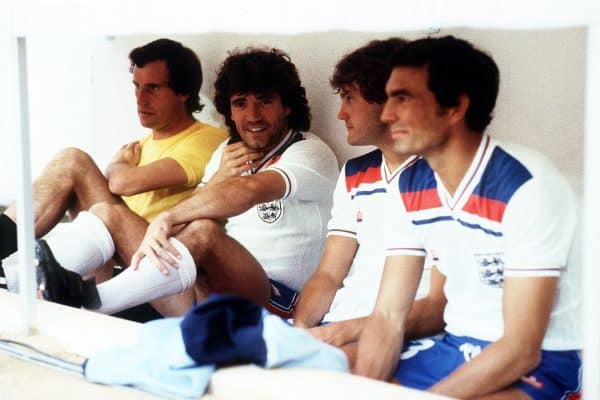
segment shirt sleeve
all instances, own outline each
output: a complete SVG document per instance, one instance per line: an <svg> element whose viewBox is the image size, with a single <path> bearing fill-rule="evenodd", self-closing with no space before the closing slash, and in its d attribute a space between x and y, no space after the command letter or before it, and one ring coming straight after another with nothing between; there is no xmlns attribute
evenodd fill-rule
<svg viewBox="0 0 600 400"><path fill-rule="evenodd" d="M504 276L558 276L566 265L574 234L577 217L577 200L567 182L559 174L548 171L547 176L529 181L515 193L506 209L503 222L503 231L505 236L506 246Z"/></svg>
<svg viewBox="0 0 600 400"><path fill-rule="evenodd" d="M178 143L176 147L167 155L179 163L186 173L188 186L196 186L202 179L206 170L205 168L215 150L227 135L224 130L210 127L201 129Z"/></svg>
<svg viewBox="0 0 600 400"><path fill-rule="evenodd" d="M419 234L410 220L405 210L399 191L397 187L392 187L389 195L385 197L383 207L385 207L387 217L383 226L386 248L386 256L402 255L417 256L425 256L426 252L422 241Z"/></svg>
<svg viewBox="0 0 600 400"><path fill-rule="evenodd" d="M286 190L281 199L292 197L298 200L311 201L325 199L329 199L333 191L338 173L338 167L337 160L331 149L321 140L308 138L295 143L285 150L280 159L265 170L272 170L281 174L286 183Z"/></svg>
<svg viewBox="0 0 600 400"><path fill-rule="evenodd" d="M346 188L346 181L345 164L341 172L340 172L333 196L333 206L331 212L331 218L328 224L328 236L332 235L337 236L342 236L356 239L357 226L356 225L356 211L350 196Z"/></svg>

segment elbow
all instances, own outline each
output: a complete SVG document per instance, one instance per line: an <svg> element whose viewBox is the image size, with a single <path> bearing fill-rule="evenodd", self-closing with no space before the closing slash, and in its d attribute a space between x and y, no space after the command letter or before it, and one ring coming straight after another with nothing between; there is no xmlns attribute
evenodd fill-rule
<svg viewBox="0 0 600 400"><path fill-rule="evenodd" d="M110 192L115 195L120 196L128 196L136 194L132 188L125 180L114 177L108 179L108 187Z"/></svg>
<svg viewBox="0 0 600 400"><path fill-rule="evenodd" d="M541 360L541 348L534 348L530 347L526 350L522 349L519 357L522 364L522 370L526 371L525 373L529 372L537 367Z"/></svg>
<svg viewBox="0 0 600 400"><path fill-rule="evenodd" d="M513 369L517 375L521 376L536 368L539 364L541 360L542 352L540 345L536 345L522 341L513 343L515 344L511 346L510 353L512 356L512 361Z"/></svg>

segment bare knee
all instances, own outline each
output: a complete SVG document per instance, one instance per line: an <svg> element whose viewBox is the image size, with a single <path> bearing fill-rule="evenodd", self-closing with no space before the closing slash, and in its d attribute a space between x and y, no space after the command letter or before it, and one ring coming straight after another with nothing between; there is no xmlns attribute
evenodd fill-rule
<svg viewBox="0 0 600 400"><path fill-rule="evenodd" d="M83 173L89 170L90 167L97 168L95 163L89 154L78 148L73 147L69 147L61 150L56 156L53 161L53 162L60 166L63 170L68 171L74 174Z"/></svg>
<svg viewBox="0 0 600 400"><path fill-rule="evenodd" d="M177 235L177 239L181 241L190 249L209 249L213 248L214 243L219 241L219 238L225 234L223 227L218 223L212 220L206 219L200 219L188 223L184 229Z"/></svg>

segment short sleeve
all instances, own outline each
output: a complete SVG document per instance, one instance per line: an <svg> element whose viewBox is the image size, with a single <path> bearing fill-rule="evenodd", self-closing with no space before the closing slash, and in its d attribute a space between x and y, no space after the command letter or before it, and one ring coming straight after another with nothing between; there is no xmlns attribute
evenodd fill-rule
<svg viewBox="0 0 600 400"><path fill-rule="evenodd" d="M285 150L280 159L265 170L272 170L281 174L286 182L286 190L282 199L292 197L298 200L309 201L329 199L334 188L338 171L337 159L330 148L326 144L316 137L310 137L293 144Z"/></svg>
<svg viewBox="0 0 600 400"><path fill-rule="evenodd" d="M186 173L188 186L195 186L201 181L206 171L206 166L215 150L219 145L227 136L224 130L204 125L199 131L195 132L177 144L177 148L168 155L179 163Z"/></svg>
<svg viewBox="0 0 600 400"><path fill-rule="evenodd" d="M331 212L331 218L328 224L328 236L332 235L337 236L342 236L356 239L357 234L356 215L350 195L346 188L346 183L345 164L338 178L338 180L333 195L333 206Z"/></svg>
<svg viewBox="0 0 600 400"><path fill-rule="evenodd" d="M425 256L426 252L422 241L419 234L409 219L398 190L395 186L388 197L386 196L383 204L387 217L383 226L386 248L386 256L400 255L419 256Z"/></svg>
<svg viewBox="0 0 600 400"><path fill-rule="evenodd" d="M505 237L505 261L504 272L505 276L557 276L566 265L574 234L577 217L577 200L568 184L563 177L553 171L549 171L542 178L534 179L528 182L516 192L505 212L503 223L503 230Z"/></svg>

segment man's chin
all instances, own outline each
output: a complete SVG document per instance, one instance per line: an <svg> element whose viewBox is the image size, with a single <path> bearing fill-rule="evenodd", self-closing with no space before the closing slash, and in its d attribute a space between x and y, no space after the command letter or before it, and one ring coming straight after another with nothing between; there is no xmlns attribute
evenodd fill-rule
<svg viewBox="0 0 600 400"><path fill-rule="evenodd" d="M153 128L155 124L153 123L154 121L149 120L145 118L139 118L140 125L145 128L153 129L151 128Z"/></svg>

